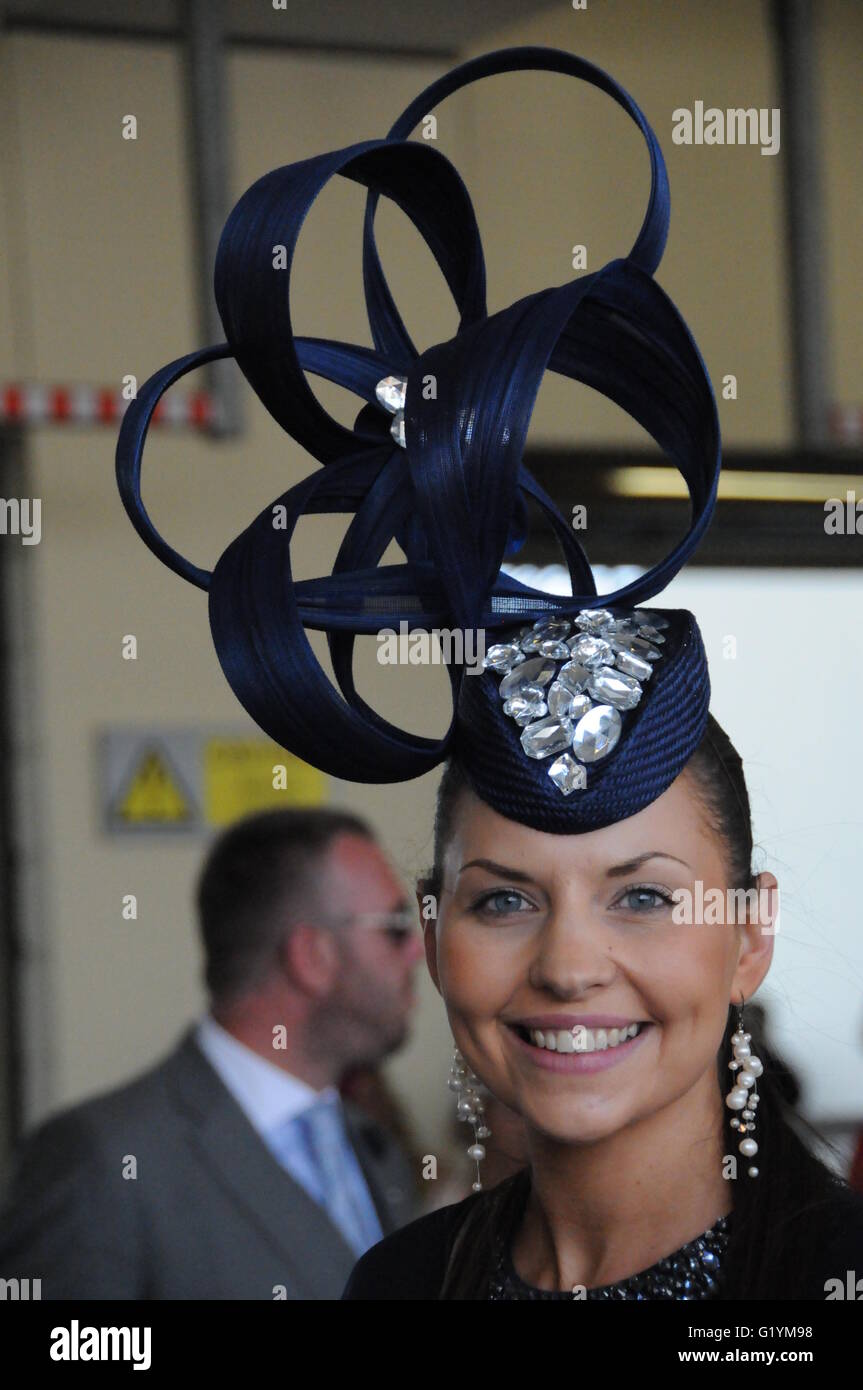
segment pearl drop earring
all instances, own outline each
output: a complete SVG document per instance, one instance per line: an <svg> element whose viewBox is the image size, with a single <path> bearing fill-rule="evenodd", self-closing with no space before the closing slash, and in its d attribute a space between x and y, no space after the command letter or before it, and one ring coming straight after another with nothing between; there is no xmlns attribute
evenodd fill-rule
<svg viewBox="0 0 863 1390"><path fill-rule="evenodd" d="M729 1062L729 1068L735 1075L734 1086L726 1097L726 1106L733 1111L740 1111L742 1115L731 1118L730 1126L744 1136L738 1147L741 1154L749 1160L758 1153L758 1145L751 1136L755 1128L756 1113L759 1102L757 1090L757 1080L763 1073L763 1065L760 1059L751 1052L751 1035L743 1030L743 999L738 1008L738 1028L731 1038L733 1057ZM749 1177L756 1178L759 1173L758 1166L752 1165L747 1170Z"/></svg>
<svg viewBox="0 0 863 1390"><path fill-rule="evenodd" d="M484 1106L477 1088L480 1084L479 1080L465 1062L459 1050L455 1047L448 1085L449 1089L457 1093L457 1118L461 1121L471 1123L474 1131L474 1141L467 1150L469 1158L476 1163L476 1179L472 1185L472 1190L476 1192L483 1190L479 1166L487 1151L478 1140L490 1138L491 1132L484 1122Z"/></svg>

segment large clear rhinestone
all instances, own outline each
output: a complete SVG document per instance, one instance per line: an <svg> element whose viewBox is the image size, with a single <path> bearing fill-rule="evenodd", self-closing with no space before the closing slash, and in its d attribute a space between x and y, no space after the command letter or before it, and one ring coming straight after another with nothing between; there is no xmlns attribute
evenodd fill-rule
<svg viewBox="0 0 863 1390"><path fill-rule="evenodd" d="M556 679L549 688L547 699L549 713L559 718L576 719L581 717L591 706L592 702L587 694L574 692L560 681Z"/></svg>
<svg viewBox="0 0 863 1390"><path fill-rule="evenodd" d="M505 713L513 718L515 722L522 726L542 718L549 712L547 704L542 697L543 691L542 687L534 687L539 694L521 695L504 702L503 709Z"/></svg>
<svg viewBox="0 0 863 1390"><path fill-rule="evenodd" d="M512 703L516 700L523 700L529 703L536 703L547 700L547 692L545 687L535 682L530 682L523 685L519 690L517 694L509 697L504 703L505 705Z"/></svg>
<svg viewBox="0 0 863 1390"><path fill-rule="evenodd" d="M522 747L529 757L540 759L561 753L570 746L573 738L573 726L569 721L556 719L551 715L525 727L521 735Z"/></svg>
<svg viewBox="0 0 863 1390"><path fill-rule="evenodd" d="M633 677L611 667L605 667L595 673L588 685L589 692L599 701L613 705L619 709L631 709L638 703L643 692L638 682Z"/></svg>
<svg viewBox="0 0 863 1390"><path fill-rule="evenodd" d="M558 661L568 662L571 654L565 641L554 639L543 643L539 650L540 655L549 656Z"/></svg>
<svg viewBox="0 0 863 1390"><path fill-rule="evenodd" d="M552 680L556 669L554 660L543 657L536 657L524 661L503 678L499 687L499 693L502 699L507 700L524 693L525 687L531 685L544 686Z"/></svg>
<svg viewBox="0 0 863 1390"><path fill-rule="evenodd" d="M400 410L395 416L391 426L390 433L395 442L402 448L406 448L405 421L404 412Z"/></svg>
<svg viewBox="0 0 863 1390"><path fill-rule="evenodd" d="M575 728L572 743L573 750L579 759L588 763L596 761L608 755L616 745L621 733L622 723L620 714L617 709L608 704L595 705L588 713L581 718Z"/></svg>
<svg viewBox="0 0 863 1390"><path fill-rule="evenodd" d="M610 641L614 638L635 637L640 634L640 625L631 617L614 619L608 626L603 635Z"/></svg>
<svg viewBox="0 0 863 1390"><path fill-rule="evenodd" d="M564 640L569 636L572 630L572 625L567 619L559 617L543 618L536 621L533 626L533 630L538 633L542 633L545 637L551 639Z"/></svg>
<svg viewBox="0 0 863 1390"><path fill-rule="evenodd" d="M652 674L652 667L649 662L627 650L619 650L616 655L615 664L619 669L641 681L649 679Z"/></svg>
<svg viewBox="0 0 863 1390"><path fill-rule="evenodd" d="M592 633L597 633L614 619L614 615L608 610L600 608L591 610L581 610L575 619L575 626L583 632Z"/></svg>
<svg viewBox="0 0 863 1390"><path fill-rule="evenodd" d="M560 668L557 677L559 681L574 693L579 693L584 690L592 674L591 670L577 662L571 661Z"/></svg>
<svg viewBox="0 0 863 1390"><path fill-rule="evenodd" d="M652 661L660 658L662 654L659 649L646 640L638 636L634 637L625 636L621 637L612 637L611 641L616 651L625 650Z"/></svg>
<svg viewBox="0 0 863 1390"><path fill-rule="evenodd" d="M670 627L670 622L664 615L644 609L634 609L633 614L634 619L640 627L647 625L651 626L656 629L666 629Z"/></svg>
<svg viewBox="0 0 863 1390"><path fill-rule="evenodd" d="M554 681L548 689L548 712L556 718L567 718L570 714L574 695L558 681Z"/></svg>
<svg viewBox="0 0 863 1390"><path fill-rule="evenodd" d="M569 643L573 658L581 665L593 670L613 663L614 657L614 652L610 643L603 638L585 633ZM633 638L627 640L636 641L640 639Z"/></svg>
<svg viewBox="0 0 863 1390"><path fill-rule="evenodd" d="M384 409L393 414L404 408L406 393L407 381L406 377L392 375L384 378L377 384L375 393L378 401Z"/></svg>
<svg viewBox="0 0 863 1390"><path fill-rule="evenodd" d="M585 768L568 753L564 753L548 767L548 774L564 794L568 796L575 790L585 788L587 779Z"/></svg>
<svg viewBox="0 0 863 1390"><path fill-rule="evenodd" d="M557 661L568 660L570 653L566 643L555 639L550 639L541 634L534 634L524 639L521 645L523 651L530 654L534 653L545 656Z"/></svg>
<svg viewBox="0 0 863 1390"><path fill-rule="evenodd" d="M483 663L484 668L507 674L514 666L523 662L524 656L519 646L512 642L495 644L488 648Z"/></svg>

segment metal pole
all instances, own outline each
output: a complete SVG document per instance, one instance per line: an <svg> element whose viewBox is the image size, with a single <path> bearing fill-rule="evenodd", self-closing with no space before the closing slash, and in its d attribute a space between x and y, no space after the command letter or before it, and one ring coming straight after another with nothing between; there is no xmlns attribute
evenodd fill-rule
<svg viewBox="0 0 863 1390"><path fill-rule="evenodd" d="M829 353L822 226L822 200L819 173L814 6L810 0L773 0L773 17L778 51L782 137L786 147L786 172L785 195L790 282L793 393L797 442L804 447L822 447L829 441L828 398Z"/></svg>
<svg viewBox="0 0 863 1390"><path fill-rule="evenodd" d="M224 33L224 0L184 0L184 20L190 175L194 201L196 263L199 277L198 292L202 341L208 345L224 341L224 332L216 307L212 283L217 245L229 209L227 84ZM214 406L213 433L228 437L240 433L242 426L238 369L230 358L212 362L204 370Z"/></svg>

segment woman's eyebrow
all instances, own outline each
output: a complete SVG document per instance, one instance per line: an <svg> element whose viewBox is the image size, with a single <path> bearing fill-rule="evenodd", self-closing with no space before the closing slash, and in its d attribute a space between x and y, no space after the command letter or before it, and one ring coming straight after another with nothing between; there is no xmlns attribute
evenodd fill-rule
<svg viewBox="0 0 863 1390"><path fill-rule="evenodd" d="M611 877L622 876L631 872L636 869L648 859L660 857L670 859L687 867L692 867L677 857L661 851L648 851L633 859L611 867L606 870L606 876Z"/></svg>
<svg viewBox="0 0 863 1390"><path fill-rule="evenodd" d="M517 882L528 883L533 881L531 875L485 858L480 858L464 863L458 872L459 876L468 869L478 867L496 876L504 877ZM669 859L681 864L685 867L691 868L686 862L663 851L648 851L632 859L606 869L606 877L616 877L623 876L633 871L649 859L660 857Z"/></svg>
<svg viewBox="0 0 863 1390"><path fill-rule="evenodd" d="M458 876L469 868L476 867L481 868L494 875L504 877L514 881L527 883L532 881L531 876L525 873L494 862L488 859L480 858L468 862L462 865L458 872Z"/></svg>

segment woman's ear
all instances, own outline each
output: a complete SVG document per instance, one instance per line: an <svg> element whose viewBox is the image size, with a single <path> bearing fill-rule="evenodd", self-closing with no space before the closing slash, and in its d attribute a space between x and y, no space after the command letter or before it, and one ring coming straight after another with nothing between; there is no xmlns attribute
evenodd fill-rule
<svg viewBox="0 0 863 1390"><path fill-rule="evenodd" d="M416 895L423 933L426 961L430 976L437 990L441 993L437 968L437 940L436 931L438 911L438 896L429 891L430 885L427 880L419 880L417 884Z"/></svg>
<svg viewBox="0 0 863 1390"><path fill-rule="evenodd" d="M740 950L732 987L732 1002L751 999L766 975L771 962L775 936L779 929L779 891L777 878L771 872L762 872L754 879L755 902L750 895L747 901L746 919L738 923L741 927Z"/></svg>

